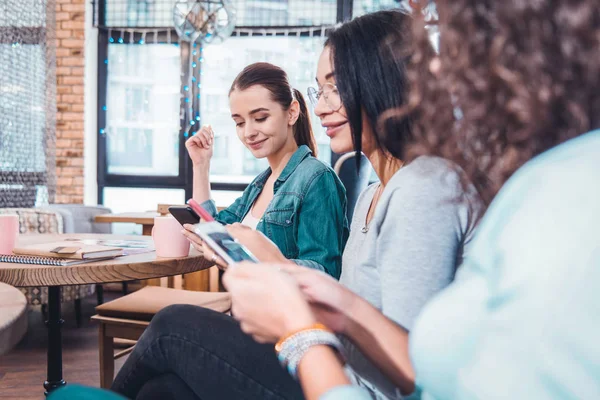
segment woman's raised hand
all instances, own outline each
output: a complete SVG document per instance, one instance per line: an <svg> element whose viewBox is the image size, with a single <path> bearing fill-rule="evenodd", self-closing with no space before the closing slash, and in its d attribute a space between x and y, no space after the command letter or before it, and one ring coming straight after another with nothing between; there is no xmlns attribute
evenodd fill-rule
<svg viewBox="0 0 600 400"><path fill-rule="evenodd" d="M208 165L213 154L214 132L210 125L204 125L197 133L189 138L185 143L186 148L194 166L201 165Z"/></svg>

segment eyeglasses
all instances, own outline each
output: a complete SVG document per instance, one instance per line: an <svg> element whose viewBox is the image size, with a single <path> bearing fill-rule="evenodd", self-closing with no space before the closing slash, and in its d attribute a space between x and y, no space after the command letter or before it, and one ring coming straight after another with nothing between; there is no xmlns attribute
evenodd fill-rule
<svg viewBox="0 0 600 400"><path fill-rule="evenodd" d="M311 103L315 108L320 100L321 96L323 96L328 107L333 111L339 111L342 106L341 98L337 86L331 83L325 83L319 90L313 87L309 87L307 91L308 96Z"/></svg>

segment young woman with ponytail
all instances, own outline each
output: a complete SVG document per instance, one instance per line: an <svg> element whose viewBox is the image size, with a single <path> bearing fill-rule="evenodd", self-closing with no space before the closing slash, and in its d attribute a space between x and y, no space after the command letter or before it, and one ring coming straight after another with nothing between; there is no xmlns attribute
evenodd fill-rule
<svg viewBox="0 0 600 400"><path fill-rule="evenodd" d="M338 279L341 272L341 257L348 234L348 223L345 217L346 202L345 189L332 169L315 158L317 151L308 111L304 98L299 91L291 87L287 75L280 67L267 63L256 63L246 67L235 79L229 92L230 108L238 137L256 158L268 160L269 168L257 176L238 199L229 207L218 213L210 194L209 168L213 150L214 131L207 125L185 143L193 163L193 198L216 217L218 221L227 224L240 223L263 233L279 247L285 257L300 265L323 271ZM202 243L194 233L185 232L194 246L201 247Z"/></svg>

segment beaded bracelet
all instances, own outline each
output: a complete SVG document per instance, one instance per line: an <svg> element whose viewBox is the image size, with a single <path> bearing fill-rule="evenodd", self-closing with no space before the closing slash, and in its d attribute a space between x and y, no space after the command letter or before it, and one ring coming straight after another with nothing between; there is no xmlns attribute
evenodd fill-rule
<svg viewBox="0 0 600 400"><path fill-rule="evenodd" d="M300 332L305 331L320 330L330 332L330 330L324 325L320 323L316 323L307 327L293 331L284 336L276 343L275 348L276 352L279 353L284 342L291 337Z"/></svg>
<svg viewBox="0 0 600 400"><path fill-rule="evenodd" d="M311 327L298 331L286 336L276 345L276 349L280 363L286 368L292 377L297 378L297 368L301 360L309 349L314 346L323 345L329 346L336 350L343 359L343 347L336 335L324 327L311 326Z"/></svg>

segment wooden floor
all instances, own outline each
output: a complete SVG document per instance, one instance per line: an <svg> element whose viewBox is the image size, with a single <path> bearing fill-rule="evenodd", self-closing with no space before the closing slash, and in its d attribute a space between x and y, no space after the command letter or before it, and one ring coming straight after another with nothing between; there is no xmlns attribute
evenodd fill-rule
<svg viewBox="0 0 600 400"><path fill-rule="evenodd" d="M46 378L47 342L46 330L39 305L29 309L29 327L26 337L10 352L0 357L0 400L6 400L39 400L44 399L43 382ZM82 301L82 309L84 322L81 328L76 328L73 303L63 303L63 318L65 322L62 329L63 337L63 376L67 383L76 383L99 387L98 332L97 326L88 319L93 315L96 304L96 297L92 296ZM105 292L105 301L112 300L118 296L115 292ZM126 357L116 361L115 371L121 367Z"/></svg>

